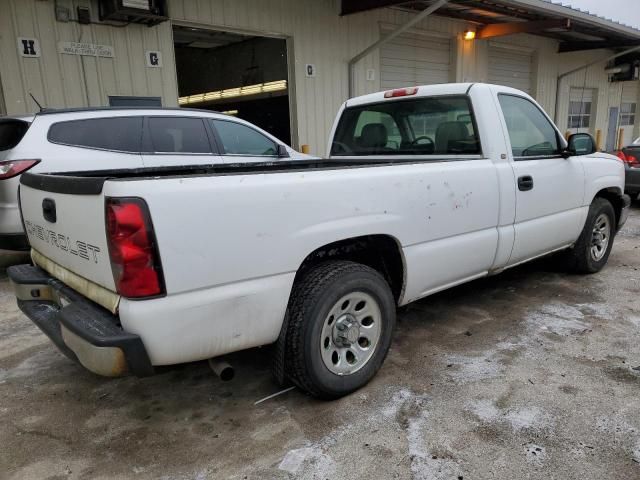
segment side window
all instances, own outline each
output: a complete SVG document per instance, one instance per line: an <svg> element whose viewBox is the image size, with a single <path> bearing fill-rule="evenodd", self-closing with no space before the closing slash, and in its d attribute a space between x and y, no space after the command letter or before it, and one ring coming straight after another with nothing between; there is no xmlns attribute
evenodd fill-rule
<svg viewBox="0 0 640 480"><path fill-rule="evenodd" d="M236 122L221 120L211 120L214 129L217 131L222 143L225 155L270 156L277 156L277 144L270 139L252 128Z"/></svg>
<svg viewBox="0 0 640 480"><path fill-rule="evenodd" d="M371 155L467 155L480 153L480 144L475 128L468 98L464 96L448 96L397 100L349 108L344 111L335 132L331 155L363 156Z"/></svg>
<svg viewBox="0 0 640 480"><path fill-rule="evenodd" d="M112 117L110 118L103 118L76 120L54 123L49 129L47 138L50 142L73 146L136 153L140 153L143 117Z"/></svg>
<svg viewBox="0 0 640 480"><path fill-rule="evenodd" d="M512 147L513 156L517 158L539 156L549 156L556 155L560 152L557 133L554 127L538 107L527 99L511 95L499 94L499 100L506 123Z"/></svg>
<svg viewBox="0 0 640 480"><path fill-rule="evenodd" d="M211 153L211 148L205 126L202 119L189 117L148 117L148 124L149 135L153 151L159 153Z"/></svg>

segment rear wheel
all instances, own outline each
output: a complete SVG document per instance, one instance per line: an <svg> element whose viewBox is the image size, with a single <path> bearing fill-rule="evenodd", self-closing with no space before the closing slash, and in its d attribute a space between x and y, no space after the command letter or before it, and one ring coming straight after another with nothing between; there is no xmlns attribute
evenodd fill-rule
<svg viewBox="0 0 640 480"><path fill-rule="evenodd" d="M285 367L287 375L295 384L312 395L322 398L336 398L352 392L366 384L380 368L388 351L395 322L395 302L388 284L378 272L366 266L352 262L334 261L320 265L307 273L295 287L288 311Z"/></svg>
<svg viewBox="0 0 640 480"><path fill-rule="evenodd" d="M607 263L613 243L616 229L616 219L613 207L609 201L603 198L596 198L591 205L584 228L574 248L566 253L569 268L578 273L595 273L600 271Z"/></svg>

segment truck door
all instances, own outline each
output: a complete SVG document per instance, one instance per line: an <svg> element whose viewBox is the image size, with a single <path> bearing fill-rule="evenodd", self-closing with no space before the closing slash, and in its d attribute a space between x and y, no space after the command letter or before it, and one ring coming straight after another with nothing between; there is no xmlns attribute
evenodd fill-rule
<svg viewBox="0 0 640 480"><path fill-rule="evenodd" d="M514 246L508 265L513 265L573 243L580 234L583 221L582 205L584 194L584 172L582 163L578 157L563 158L561 136L547 116L534 102L525 97L509 93L498 93L498 100L503 116L505 134L510 151L516 186L516 211L514 224L515 236Z"/></svg>

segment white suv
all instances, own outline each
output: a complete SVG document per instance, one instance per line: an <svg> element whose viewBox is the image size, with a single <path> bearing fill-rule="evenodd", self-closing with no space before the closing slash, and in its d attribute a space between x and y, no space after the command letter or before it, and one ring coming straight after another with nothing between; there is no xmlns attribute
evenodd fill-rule
<svg viewBox="0 0 640 480"><path fill-rule="evenodd" d="M65 172L141 168L148 167L253 162L270 162L281 158L294 159L307 159L314 158L297 152L271 135L246 121L230 116L209 111L186 109L94 108L44 111L33 116L11 117L0 118L0 250L11 251L28 250L28 244L20 219L17 196L20 174L28 170L35 172Z"/></svg>

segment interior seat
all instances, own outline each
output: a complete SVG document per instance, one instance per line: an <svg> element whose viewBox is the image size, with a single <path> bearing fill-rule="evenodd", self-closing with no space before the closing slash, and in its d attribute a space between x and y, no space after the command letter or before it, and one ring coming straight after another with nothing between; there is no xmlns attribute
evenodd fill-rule
<svg viewBox="0 0 640 480"><path fill-rule="evenodd" d="M444 154L455 153L457 152L451 152L452 146L457 142L461 142L467 140L469 137L469 132L464 122L454 121L448 121L450 122L445 122L439 125L436 132L435 141L435 153Z"/></svg>
<svg viewBox="0 0 640 480"><path fill-rule="evenodd" d="M383 123L372 123L364 126L361 133L360 142L361 147L369 149L380 149L386 147L388 140L388 134L387 129Z"/></svg>

